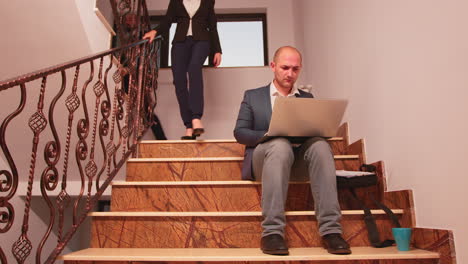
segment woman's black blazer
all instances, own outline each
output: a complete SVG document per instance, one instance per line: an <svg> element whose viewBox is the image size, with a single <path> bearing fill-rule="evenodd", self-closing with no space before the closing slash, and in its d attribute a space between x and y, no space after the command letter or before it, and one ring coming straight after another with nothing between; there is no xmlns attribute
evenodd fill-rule
<svg viewBox="0 0 468 264"><path fill-rule="evenodd" d="M210 41L212 53L222 53L221 49L219 37L217 29L217 19L214 10L215 0L201 0L200 6L192 19L192 26L193 38L196 40L206 40ZM190 17L186 10L182 0L170 0L168 9L159 26L155 28L158 32L163 34L168 32L172 23L177 23L176 33L173 42L184 41L188 31L190 21Z"/></svg>

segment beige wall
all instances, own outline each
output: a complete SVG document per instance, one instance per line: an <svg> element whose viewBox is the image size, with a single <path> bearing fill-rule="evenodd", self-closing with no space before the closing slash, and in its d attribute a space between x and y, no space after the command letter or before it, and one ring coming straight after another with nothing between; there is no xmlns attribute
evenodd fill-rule
<svg viewBox="0 0 468 264"><path fill-rule="evenodd" d="M346 120L350 122L352 139L366 138L369 162L382 160L386 163L390 190L414 189L417 221L417 226L450 229L454 230L458 263L468 263L468 228L465 223L468 216L465 193L468 182L464 166L468 152L468 140L464 133L468 128L464 117L468 112L466 101L468 97L468 34L466 33L468 2L455 0L447 1L422 0L406 1L402 0L388 1L360 0L350 1L328 0L299 0L304 20L305 70L307 80L315 84L315 93L320 97L350 99Z"/></svg>
<svg viewBox="0 0 468 264"><path fill-rule="evenodd" d="M88 43L86 34L79 22L80 21L79 14L75 6L74 2L55 0L34 1L20 0L13 1L0 1L0 25L2 29L2 41L0 41L0 49L2 52L2 56L0 64L0 80L4 80L22 74L68 61L82 56L89 55L90 47Z"/></svg>

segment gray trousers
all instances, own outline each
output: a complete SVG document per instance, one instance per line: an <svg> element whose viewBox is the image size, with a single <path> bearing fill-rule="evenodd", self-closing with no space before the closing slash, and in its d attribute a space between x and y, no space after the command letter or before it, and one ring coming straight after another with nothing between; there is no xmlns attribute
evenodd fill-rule
<svg viewBox="0 0 468 264"><path fill-rule="evenodd" d="M258 145L255 149L253 155L253 169L256 180L262 182L262 196L261 203L264 220L262 224L263 231L262 236L274 234L278 234L284 237L284 229L286 224L285 209L289 181L305 181L310 180L311 189L315 204L316 219L318 220L319 232L321 236L333 233L342 233L340 222L341 216L341 212L337 196L336 177L336 172L333 154L329 145L325 139L318 137L314 137L309 139L304 143L298 147L293 147L291 143L285 138L277 138Z"/></svg>

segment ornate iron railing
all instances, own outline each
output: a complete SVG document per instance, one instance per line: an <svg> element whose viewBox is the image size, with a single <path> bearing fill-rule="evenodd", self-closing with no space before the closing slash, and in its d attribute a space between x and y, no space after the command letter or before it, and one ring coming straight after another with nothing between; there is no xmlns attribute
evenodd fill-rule
<svg viewBox="0 0 468 264"><path fill-rule="evenodd" d="M155 106L159 59L160 38L153 42L137 41L149 27L145 0L111 0L119 36L124 46L12 79L0 83L0 148L0 161L4 161L6 168L0 168L0 263L14 262L21 263L53 263L87 217L127 159L136 153L137 143L148 126L152 125L152 114ZM36 230L35 225L30 219L33 199L37 195L48 209L47 230ZM29 238L32 231L41 233L40 240ZM4 238L16 230L14 242ZM17 198L21 190L21 184L25 185L21 200ZM17 216L21 208L24 212L22 219ZM26 132L28 126L32 134Z"/></svg>

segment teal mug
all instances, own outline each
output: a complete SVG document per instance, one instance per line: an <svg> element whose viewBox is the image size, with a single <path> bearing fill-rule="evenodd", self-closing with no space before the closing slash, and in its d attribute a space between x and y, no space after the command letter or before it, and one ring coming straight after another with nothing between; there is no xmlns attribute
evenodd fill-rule
<svg viewBox="0 0 468 264"><path fill-rule="evenodd" d="M392 230L393 236L396 242L397 248L400 251L408 251L410 250L410 246L412 230L411 228L392 228Z"/></svg>

